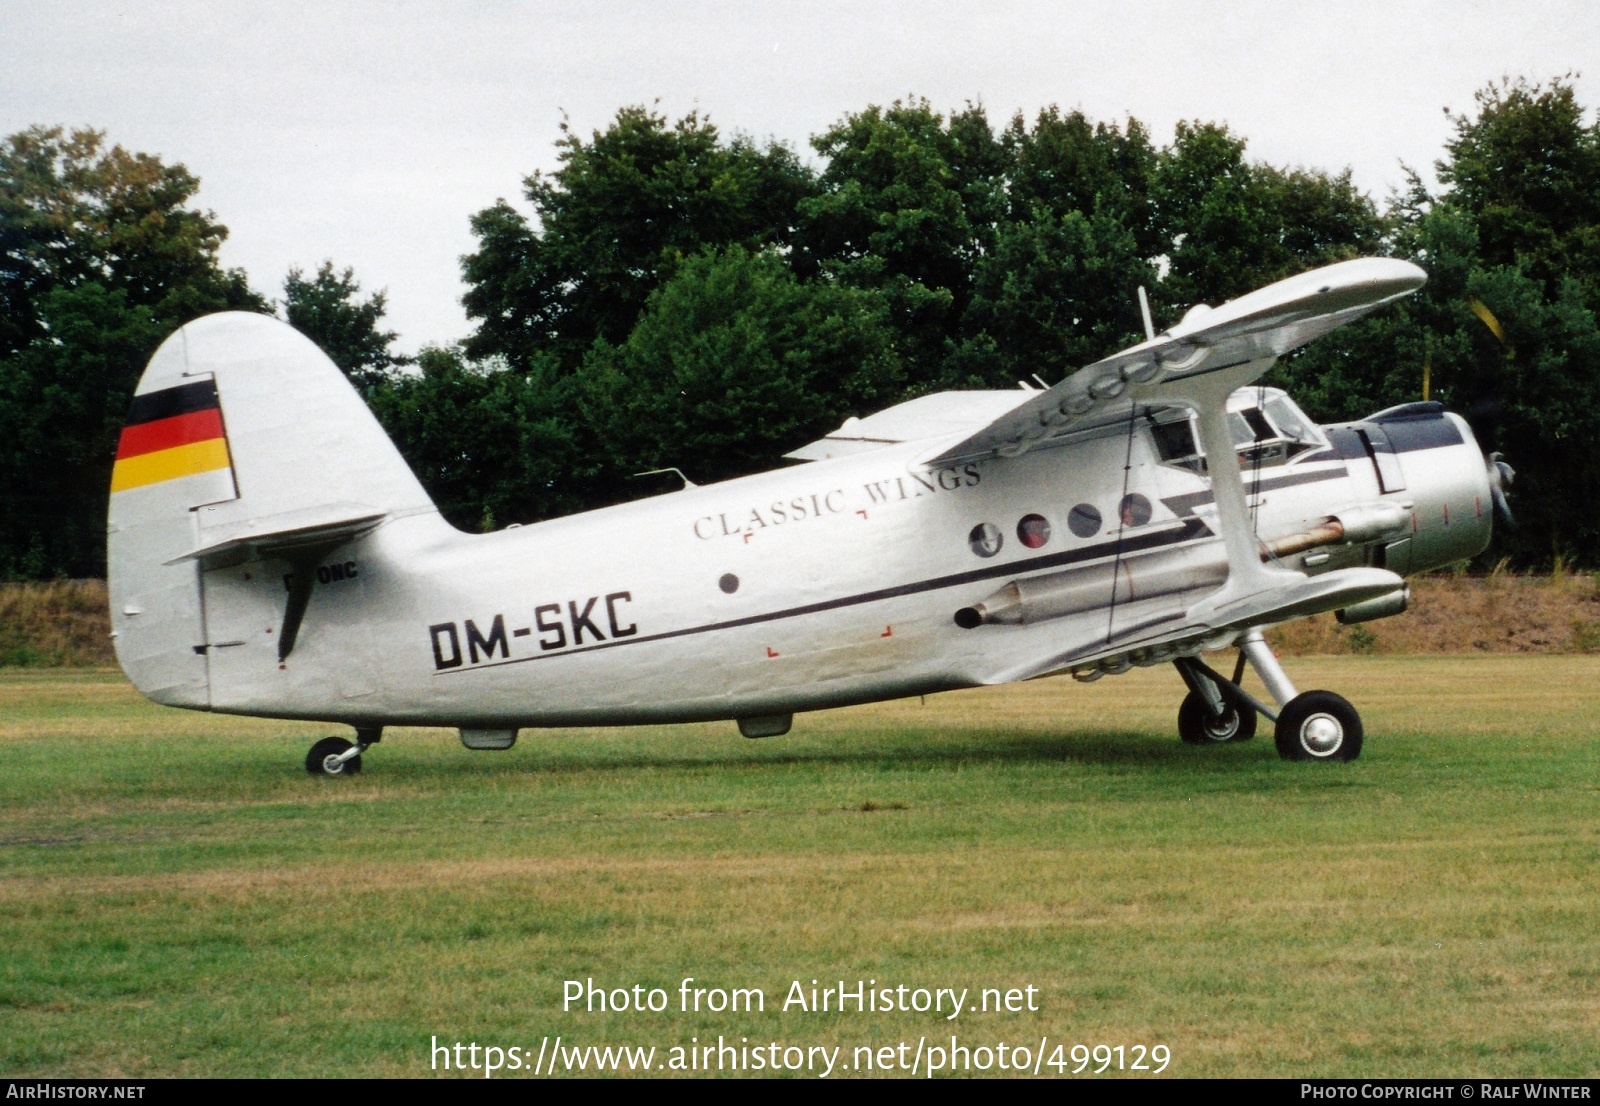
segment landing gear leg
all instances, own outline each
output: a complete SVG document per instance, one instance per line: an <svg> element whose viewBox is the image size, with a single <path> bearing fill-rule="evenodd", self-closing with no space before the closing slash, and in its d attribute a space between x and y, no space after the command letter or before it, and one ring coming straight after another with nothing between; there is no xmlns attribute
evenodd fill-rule
<svg viewBox="0 0 1600 1106"><path fill-rule="evenodd" d="M1244 740L1254 734L1257 714L1275 722L1275 745L1282 759L1304 761L1351 761L1360 754L1364 734L1359 714L1347 700L1327 690L1298 693L1259 630L1250 630L1239 642L1240 656L1231 681L1192 656L1173 661L1190 690L1180 707L1178 722L1180 737L1187 743L1202 744ZM1240 684L1246 662L1253 668L1277 704L1277 710L1244 691Z"/></svg>
<svg viewBox="0 0 1600 1106"><path fill-rule="evenodd" d="M1348 761L1356 759L1362 748L1364 733L1359 714L1349 702L1335 693L1320 690L1297 693L1259 630L1251 630L1240 642L1241 655L1247 659L1280 707L1275 723L1275 743L1280 757L1287 760L1308 761Z"/></svg>
<svg viewBox="0 0 1600 1106"><path fill-rule="evenodd" d="M361 770L361 755L368 747L381 741L382 727L357 727L356 732L357 741L353 743L342 738L330 737L321 740L314 744L306 758L306 770L311 774L333 776L358 774Z"/></svg>
<svg viewBox="0 0 1600 1106"><path fill-rule="evenodd" d="M1190 658L1180 658L1173 663L1190 690L1181 705L1178 714L1178 729L1181 740L1190 744L1209 744L1248 740L1254 735L1257 724L1257 712L1251 704L1226 696L1222 689L1229 685L1213 680L1206 667Z"/></svg>

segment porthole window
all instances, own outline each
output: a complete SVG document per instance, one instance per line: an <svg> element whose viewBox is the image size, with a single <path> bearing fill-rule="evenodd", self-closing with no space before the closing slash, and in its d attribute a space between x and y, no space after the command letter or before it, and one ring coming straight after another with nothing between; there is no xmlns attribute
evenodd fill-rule
<svg viewBox="0 0 1600 1106"><path fill-rule="evenodd" d="M1119 505L1119 514L1121 525L1125 527L1137 527L1145 525L1151 520L1153 513L1152 505L1146 497L1138 493L1131 493L1123 497Z"/></svg>
<svg viewBox="0 0 1600 1106"><path fill-rule="evenodd" d="M1081 503L1071 508L1067 518L1067 524L1070 531L1079 538L1088 538L1096 535L1100 530L1102 523L1102 515L1093 505Z"/></svg>
<svg viewBox="0 0 1600 1106"><path fill-rule="evenodd" d="M718 583L720 588L724 593L731 594L736 592L740 584L739 578L734 574L728 573L721 576Z"/></svg>
<svg viewBox="0 0 1600 1106"><path fill-rule="evenodd" d="M1003 543L1003 535L997 526L987 522L975 526L969 533L969 546L973 553L981 557L991 557L998 553Z"/></svg>
<svg viewBox="0 0 1600 1106"><path fill-rule="evenodd" d="M1048 542L1051 534L1050 524L1043 516L1036 514L1027 514L1017 524L1017 538L1026 548L1035 549L1042 547Z"/></svg>

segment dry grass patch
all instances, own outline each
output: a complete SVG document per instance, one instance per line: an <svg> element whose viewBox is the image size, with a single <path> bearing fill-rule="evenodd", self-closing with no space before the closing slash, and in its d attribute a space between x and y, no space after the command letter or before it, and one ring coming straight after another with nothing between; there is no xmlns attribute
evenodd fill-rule
<svg viewBox="0 0 1600 1106"><path fill-rule="evenodd" d="M1369 623L1342 627L1330 613L1272 628L1268 634L1275 647L1288 655L1325 654L1592 653L1600 652L1600 578L1591 575L1519 576L1500 570L1488 576L1424 576L1411 579L1412 605L1405 614Z"/></svg>
<svg viewBox="0 0 1600 1106"><path fill-rule="evenodd" d="M0 583L0 666L48 667L109 665L115 663L110 640L107 591L104 580L62 580L46 582Z"/></svg>

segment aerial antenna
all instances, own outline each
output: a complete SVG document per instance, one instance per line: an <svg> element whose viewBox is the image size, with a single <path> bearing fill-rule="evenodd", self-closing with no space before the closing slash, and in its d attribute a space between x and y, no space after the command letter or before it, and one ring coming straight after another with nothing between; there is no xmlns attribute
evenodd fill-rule
<svg viewBox="0 0 1600 1106"><path fill-rule="evenodd" d="M1031 374L1031 378L1039 384L1044 390L1048 390L1050 386L1046 382L1038 373Z"/></svg>
<svg viewBox="0 0 1600 1106"><path fill-rule="evenodd" d="M1152 316L1146 289L1141 284L1138 288L1138 300L1147 341L1154 341L1155 335Z"/></svg>
<svg viewBox="0 0 1600 1106"><path fill-rule="evenodd" d="M634 478L652 475L669 473L674 474L683 482L683 490L699 487L676 467L665 467L632 474Z"/></svg>

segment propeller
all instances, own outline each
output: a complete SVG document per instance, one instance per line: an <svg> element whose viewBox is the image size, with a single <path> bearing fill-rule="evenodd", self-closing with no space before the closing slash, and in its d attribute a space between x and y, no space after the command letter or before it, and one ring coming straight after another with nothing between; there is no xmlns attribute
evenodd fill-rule
<svg viewBox="0 0 1600 1106"><path fill-rule="evenodd" d="M1508 501L1508 492L1515 479L1515 472L1511 465L1504 461L1499 451L1488 453L1485 460L1491 495L1497 520L1509 531L1514 531L1517 526Z"/></svg>

